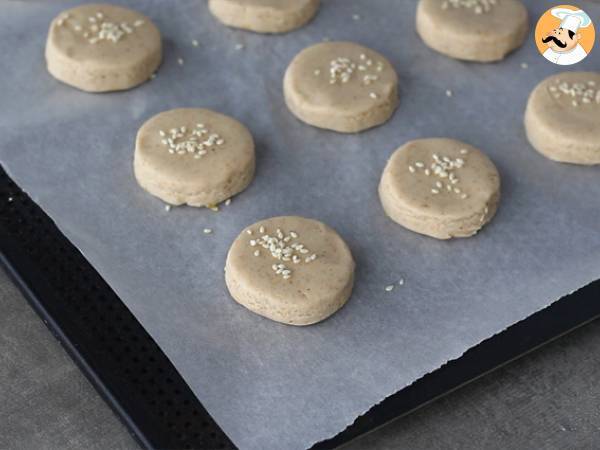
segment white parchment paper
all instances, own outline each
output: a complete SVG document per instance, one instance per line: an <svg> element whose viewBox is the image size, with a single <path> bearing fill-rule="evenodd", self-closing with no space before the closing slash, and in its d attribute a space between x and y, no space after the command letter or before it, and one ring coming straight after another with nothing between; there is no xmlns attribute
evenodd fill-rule
<svg viewBox="0 0 600 450"><path fill-rule="evenodd" d="M166 56L156 79L128 92L97 95L84 93L59 83L46 72L43 55L47 26L56 13L75 2L2 2L0 18L0 160L11 176L53 219L107 281L155 339L209 411L235 443L245 449L299 449L335 435L377 403L480 342L600 276L600 169L552 163L528 146L521 120L529 91L543 78L561 70L538 55L531 36L526 45L500 64L461 63L431 52L419 39L413 27L416 2L393 0L325 0L317 18L306 28L283 36L266 36L226 28L211 18L204 0L153 1L117 1L149 14L163 32ZM222 275L227 248L242 228L264 217L287 214L310 216L330 224L348 241L357 262L356 286L350 302L328 321L304 329L280 325L248 312L229 298ZM255 182L218 214L204 209L176 208L166 213L162 203L139 189L132 175L133 140L141 123L162 110L185 106L210 108L234 116L248 126L256 139L258 164ZM442 242L409 232L385 217L377 196L377 183L388 156L408 139L446 135L463 140L487 151L502 173L503 198L497 217L475 238ZM393 119L382 127L357 135L343 135L312 128L297 121L285 108L281 88L284 69L298 51L325 38L353 40L386 54L401 78L401 104ZM577 69L600 70L600 52L598 48ZM600 24L600 4L582 0L578 3ZM534 23L549 2L526 1ZM384 286L404 277L405 285L385 293ZM204 226L214 229L212 236L201 233Z"/></svg>

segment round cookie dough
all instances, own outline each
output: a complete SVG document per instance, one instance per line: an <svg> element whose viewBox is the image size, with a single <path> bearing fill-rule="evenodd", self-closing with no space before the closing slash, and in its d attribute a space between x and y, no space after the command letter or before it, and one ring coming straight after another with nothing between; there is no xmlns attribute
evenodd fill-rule
<svg viewBox="0 0 600 450"><path fill-rule="evenodd" d="M231 296L241 305L258 314L278 322L293 325L310 325L324 320L343 306L351 295L353 285L355 264L349 248L343 240L333 229L318 221L296 216L285 216L263 220L243 230L233 243L228 253L225 269L225 280Z"/></svg>
<svg viewBox="0 0 600 450"><path fill-rule="evenodd" d="M174 205L206 206L211 207L244 190L253 179L255 167L255 155L253 138L246 127L230 117L205 109L193 109L176 109L160 113L144 123L137 134L134 158L134 174L140 186L166 203Z"/></svg>
<svg viewBox="0 0 600 450"><path fill-rule="evenodd" d="M284 81L284 92L286 104L292 113L301 120L311 125L340 132L351 133L358 132L384 123L391 117L398 104L398 77L390 62L380 54L368 48L349 42L326 42L314 45L303 50L293 59L285 74Z"/></svg>
<svg viewBox="0 0 600 450"><path fill-rule="evenodd" d="M301 27L310 21L318 11L320 0L209 0L208 4L211 12L216 18L227 26L244 29L261 33L284 33Z"/></svg>
<svg viewBox="0 0 600 450"><path fill-rule="evenodd" d="M528 32L528 12L520 0L420 0L417 9L416 24L417 32L428 47L453 58L470 61L489 62L501 60L509 53L523 44Z"/></svg>
<svg viewBox="0 0 600 450"><path fill-rule="evenodd" d="M588 165L600 164L600 72L564 72L550 77L538 84L529 97L525 115L525 127L528 138L532 146L539 152L550 159L560 162Z"/></svg>
<svg viewBox="0 0 600 450"><path fill-rule="evenodd" d="M456 140L441 138L432 138L410 141L395 151L388 162L381 179L379 187L379 194L384 210L391 219L412 231L440 239L448 239L456 237L468 237L477 233L495 214L500 198L500 178L497 170L491 160L480 151L472 146Z"/></svg>
<svg viewBox="0 0 600 450"><path fill-rule="evenodd" d="M160 64L162 57L162 44L159 30L148 18L133 10L107 4L87 4L62 12L51 22L45 52L48 71L57 79L67 84L88 92L100 92L124 90L134 87L149 79Z"/></svg>

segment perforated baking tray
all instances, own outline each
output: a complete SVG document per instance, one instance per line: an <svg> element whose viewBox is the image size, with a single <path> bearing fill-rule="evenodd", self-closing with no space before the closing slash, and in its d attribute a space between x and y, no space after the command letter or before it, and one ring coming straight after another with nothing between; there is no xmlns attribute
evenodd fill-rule
<svg viewBox="0 0 600 450"><path fill-rule="evenodd" d="M32 306L101 395L144 448L226 449L235 448L231 441L213 420L165 355L122 302L76 248L65 238L46 214L0 168L0 259L5 269L21 289ZM347 429L333 438L315 445L315 449L334 448L413 410L518 357L563 334L600 316L600 281L596 281L476 346L462 356L393 395L361 416Z"/></svg>

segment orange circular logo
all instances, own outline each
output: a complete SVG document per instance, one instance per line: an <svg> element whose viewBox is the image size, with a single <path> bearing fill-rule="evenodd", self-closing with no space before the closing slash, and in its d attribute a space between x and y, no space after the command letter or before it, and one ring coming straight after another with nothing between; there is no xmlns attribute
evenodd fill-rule
<svg viewBox="0 0 600 450"><path fill-rule="evenodd" d="M584 60L592 50L595 42L595 30L594 25L589 15L578 7L570 5L558 5L546 11L538 21L535 32L535 40L537 48L544 58L557 65L572 65Z"/></svg>

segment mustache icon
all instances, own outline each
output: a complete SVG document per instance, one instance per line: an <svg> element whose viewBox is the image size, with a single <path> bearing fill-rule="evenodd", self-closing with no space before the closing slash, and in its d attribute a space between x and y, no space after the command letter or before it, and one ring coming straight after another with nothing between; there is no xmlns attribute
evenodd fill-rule
<svg viewBox="0 0 600 450"><path fill-rule="evenodd" d="M567 44L560 41L559 39L554 36L549 36L545 38L542 38L542 42L545 43L549 43L547 42L553 41L557 46L561 48L565 48L567 45Z"/></svg>

